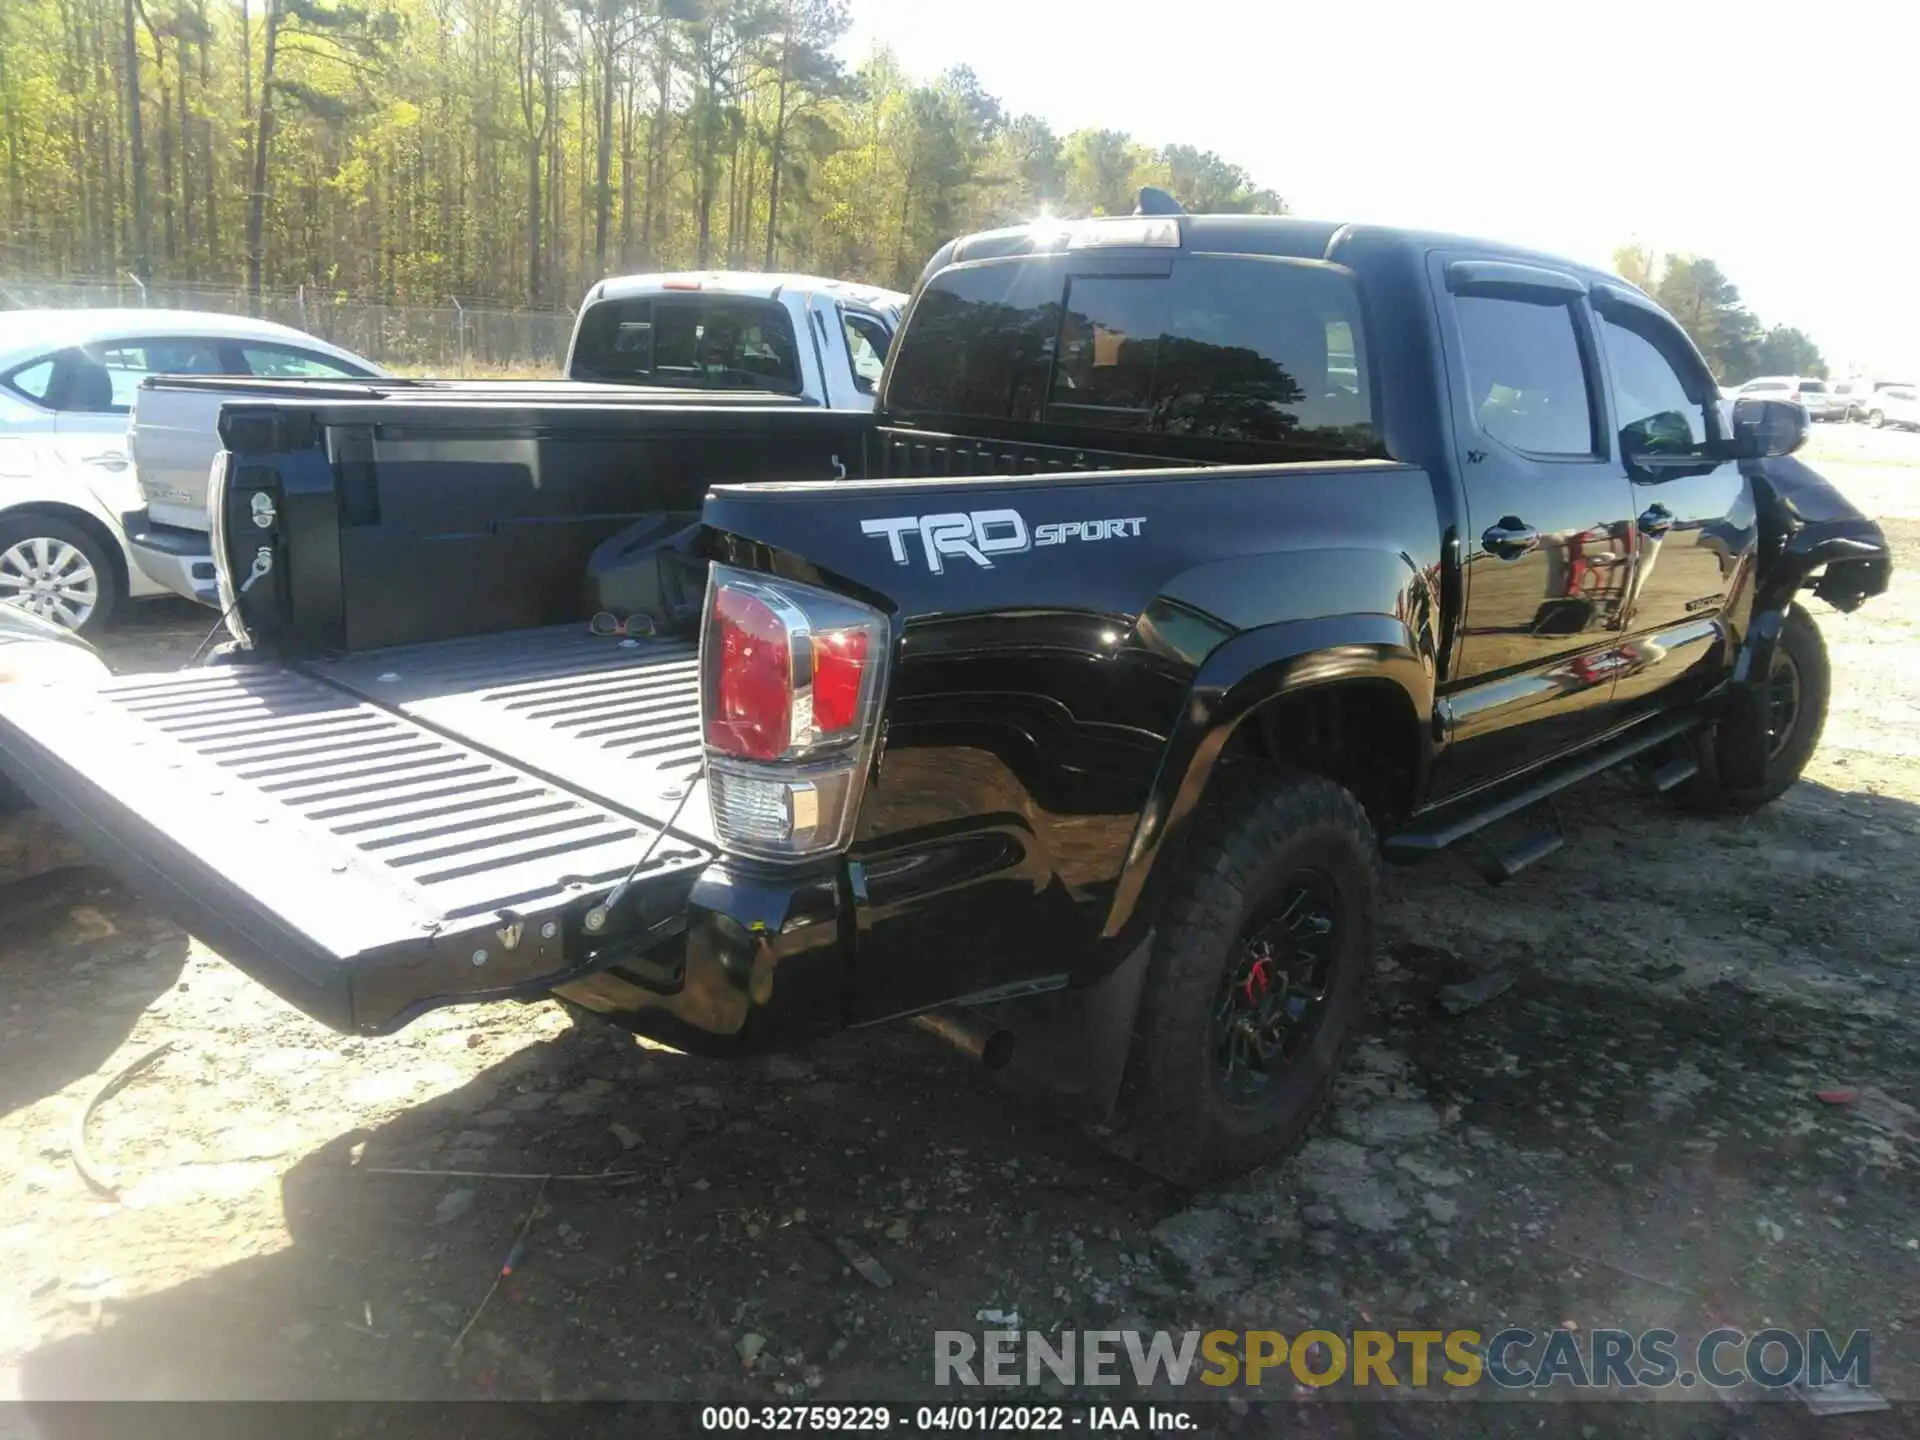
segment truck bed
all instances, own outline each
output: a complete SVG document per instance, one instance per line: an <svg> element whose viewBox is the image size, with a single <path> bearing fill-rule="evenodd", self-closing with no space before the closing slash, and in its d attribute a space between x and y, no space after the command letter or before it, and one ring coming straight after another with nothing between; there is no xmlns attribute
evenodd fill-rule
<svg viewBox="0 0 1920 1440"><path fill-rule="evenodd" d="M592 943L576 926L585 903L614 886L658 836L646 875L692 879L714 853L705 836L708 808L695 793L682 809L688 824L659 835L698 769L699 739L692 646L674 642L602 640L572 626L400 648L307 667L237 666L113 680L77 699L71 686L37 688L10 698L0 743L30 792L141 887L185 901L196 933L278 992L340 1029L377 1033L444 999L532 993L593 965Z"/></svg>
<svg viewBox="0 0 1920 1440"><path fill-rule="evenodd" d="M595 637L580 626L562 626L368 652L306 667L313 675L440 732L512 761L626 815L658 825L667 823L698 769L702 754L697 695L697 646L691 642ZM706 840L709 824L706 805L687 803L675 827Z"/></svg>

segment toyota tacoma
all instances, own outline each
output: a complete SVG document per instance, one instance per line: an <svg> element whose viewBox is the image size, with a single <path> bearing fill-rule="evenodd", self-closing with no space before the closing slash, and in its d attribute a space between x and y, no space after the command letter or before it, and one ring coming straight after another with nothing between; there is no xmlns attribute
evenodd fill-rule
<svg viewBox="0 0 1920 1440"><path fill-rule="evenodd" d="M1372 957L1380 866L1471 840L1490 879L1505 878L1562 842L1547 800L1584 777L1627 763L1692 807L1745 811L1792 785L1820 736L1830 671L1805 592L1847 611L1887 587L1889 554L1878 528L1792 455L1808 429L1801 406L1751 399L1725 406L1695 346L1647 296L1611 274L1500 244L1307 219L1186 215L1148 194L1139 215L1000 230L949 242L926 265L869 416L763 403L625 406L272 384L240 387L223 410L210 517L230 640L205 667L115 680L70 675L0 687L0 759L9 775L229 960L329 1026L372 1036L448 1003L555 994L640 1033L701 1053L748 1053L850 1027L909 1018L1053 1094L1146 1166L1189 1183L1261 1162L1302 1135L1358 1026Z"/></svg>

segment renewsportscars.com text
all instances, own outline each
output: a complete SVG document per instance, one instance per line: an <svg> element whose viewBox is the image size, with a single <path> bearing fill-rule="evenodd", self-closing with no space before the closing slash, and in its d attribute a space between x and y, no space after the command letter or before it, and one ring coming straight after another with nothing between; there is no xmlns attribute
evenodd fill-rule
<svg viewBox="0 0 1920 1440"><path fill-rule="evenodd" d="M1539 1330L1508 1328L1489 1333L1477 1330L1229 1331L1088 1330L1051 1336L1034 1331L935 1331L934 1381L943 1386L1031 1386L1051 1378L1067 1386L1152 1385L1231 1387L1347 1385L1357 1389L1640 1390L1672 1387L1726 1389L1753 1383L1768 1387L1871 1384L1871 1332L1716 1329L1688 1344L1674 1330Z"/></svg>

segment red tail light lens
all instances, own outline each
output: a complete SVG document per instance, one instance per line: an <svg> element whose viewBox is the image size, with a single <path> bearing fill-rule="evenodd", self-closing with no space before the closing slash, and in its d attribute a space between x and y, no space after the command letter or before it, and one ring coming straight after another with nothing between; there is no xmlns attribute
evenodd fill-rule
<svg viewBox="0 0 1920 1440"><path fill-rule="evenodd" d="M722 753L748 759L773 760L784 754L792 744L792 660L788 629L769 604L739 588L719 587L715 594L707 643L717 650L715 674L705 718L705 743Z"/></svg>
<svg viewBox="0 0 1920 1440"><path fill-rule="evenodd" d="M792 581L713 565L700 658L703 725L707 754L707 787L715 833L726 850L765 859L799 859L847 846L879 731L878 713L889 652L890 627L884 614L841 595Z"/></svg>
<svg viewBox="0 0 1920 1440"><path fill-rule="evenodd" d="M864 630L837 630L814 636L812 644L813 674L812 690L814 727L826 738L851 730L859 722L862 681L867 666L868 636Z"/></svg>

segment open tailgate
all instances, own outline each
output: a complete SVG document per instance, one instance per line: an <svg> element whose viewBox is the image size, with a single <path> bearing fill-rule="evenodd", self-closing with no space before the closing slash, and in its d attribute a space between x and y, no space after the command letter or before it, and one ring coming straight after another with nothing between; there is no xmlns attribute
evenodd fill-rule
<svg viewBox="0 0 1920 1440"><path fill-rule="evenodd" d="M0 697L0 763L68 830L224 957L309 1014L344 1032L385 1033L437 1004L535 993L621 958L606 938L587 937L580 919L642 857L660 826L299 670L257 664L99 682L9 685ZM642 873L649 915L676 913L713 851L677 829L659 839Z"/></svg>

